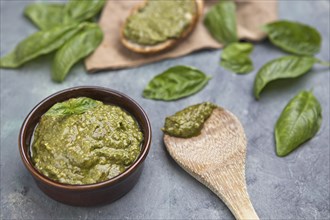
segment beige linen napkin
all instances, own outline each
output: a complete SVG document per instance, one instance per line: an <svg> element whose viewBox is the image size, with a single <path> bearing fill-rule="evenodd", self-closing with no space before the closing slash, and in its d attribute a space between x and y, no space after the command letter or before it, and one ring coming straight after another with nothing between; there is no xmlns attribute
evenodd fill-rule
<svg viewBox="0 0 330 220"><path fill-rule="evenodd" d="M100 20L100 25L104 33L104 37L103 41L90 57L86 58L85 65L88 72L94 72L106 69L116 69L133 67L165 59L179 57L201 49L220 48L223 46L213 39L203 24L203 18L201 18L192 34L173 48L167 51L151 55L143 55L130 51L123 46L120 41L120 33L121 27L134 5L139 4L142 0L109 0L103 10ZM257 41L262 39L264 35L260 30L260 26L266 23L273 21L277 19L277 4L276 0L239 0L237 3L237 16L238 32L240 39L245 39L253 41ZM204 15L208 8L219 1L204 0Z"/></svg>

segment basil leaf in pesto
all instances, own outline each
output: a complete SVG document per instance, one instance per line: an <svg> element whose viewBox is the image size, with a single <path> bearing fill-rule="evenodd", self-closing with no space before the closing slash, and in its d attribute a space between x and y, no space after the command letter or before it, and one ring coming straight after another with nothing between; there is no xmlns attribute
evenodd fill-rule
<svg viewBox="0 0 330 220"><path fill-rule="evenodd" d="M72 66L80 60L88 55L96 49L101 42L103 38L103 34L100 28L97 24L88 23L79 33L70 39L56 52L53 63L52 68L52 79L61 83L65 78Z"/></svg>
<svg viewBox="0 0 330 220"><path fill-rule="evenodd" d="M51 29L46 30L37 32L31 35L17 45L15 49L11 52L0 59L0 67L7 68L16 68L29 61L35 58L48 53L52 52L60 47L69 39L73 36L84 26L82 25L77 26L77 24L71 24L69 25L61 26L57 26Z"/></svg>
<svg viewBox="0 0 330 220"><path fill-rule="evenodd" d="M58 25L62 25L63 19L64 4L55 4L49 3L51 4L39 3L32 3L27 6L24 11L24 15L30 19L39 29L46 30Z"/></svg>
<svg viewBox="0 0 330 220"><path fill-rule="evenodd" d="M285 51L299 55L313 55L319 52L321 44L322 39L318 31L314 28L310 26L296 22L293 22L284 20L282 21L278 21L265 25L262 29L267 33L269 38L272 43L280 48Z"/></svg>
<svg viewBox="0 0 330 220"><path fill-rule="evenodd" d="M64 21L65 23L78 22L85 21L90 19L97 15L103 7L106 1L104 0L85 0L83 1L71 0L65 5L65 9Z"/></svg>
<svg viewBox="0 0 330 220"><path fill-rule="evenodd" d="M57 103L50 108L45 114L45 115L54 116L66 116L76 114L81 114L92 108L93 108L101 104L101 102L95 100L90 98L84 97L80 97L78 98L74 98L70 99L70 102L66 101L59 103Z"/></svg>
<svg viewBox="0 0 330 220"><path fill-rule="evenodd" d="M293 78L303 75L313 67L314 63L319 61L313 57L309 57L307 56L303 57L297 56L285 56L272 60L264 65L259 71L256 76L254 83L254 94L257 99L259 99L261 91L263 90L266 85L270 82L278 79Z"/></svg>
<svg viewBox="0 0 330 220"><path fill-rule="evenodd" d="M238 41L237 33L236 16L236 7L234 1L222 0L210 9L207 13L204 20L204 24L211 34L218 42L226 45L227 44Z"/></svg>
<svg viewBox="0 0 330 220"><path fill-rule="evenodd" d="M253 63L249 56L250 54L253 50L253 45L249 43L232 43L223 49L221 56L221 61L220 63L223 67L236 73L242 74L250 72L254 69L253 67Z"/></svg>
<svg viewBox="0 0 330 220"><path fill-rule="evenodd" d="M206 76L203 72L193 67L187 66L175 66L158 75L152 79L143 91L143 95L145 98L168 101L172 100L176 100L196 93L206 86L211 77Z"/></svg>
<svg viewBox="0 0 330 220"><path fill-rule="evenodd" d="M307 91L302 91L290 101L284 109L280 116L278 120L275 128L276 150L277 155L282 157L287 155L297 148L302 144L313 137L318 131L321 125L322 121L322 112L320 103L312 93Z"/></svg>

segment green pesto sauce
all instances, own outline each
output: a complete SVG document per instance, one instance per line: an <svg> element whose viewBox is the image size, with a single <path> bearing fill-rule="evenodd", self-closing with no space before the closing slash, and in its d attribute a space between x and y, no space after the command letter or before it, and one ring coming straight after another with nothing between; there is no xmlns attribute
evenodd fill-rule
<svg viewBox="0 0 330 220"><path fill-rule="evenodd" d="M189 26L192 21L194 14L198 13L197 12L195 0L174 0L176 1L168 0L163 1L157 0L149 0L144 8L141 8L138 12L133 14L128 18L124 28L124 34L126 38L133 42L137 43L141 45L154 45L165 41L169 39L175 38L179 38L183 31Z"/></svg>
<svg viewBox="0 0 330 220"><path fill-rule="evenodd" d="M90 184L104 181L116 176L126 170L137 158L141 151L140 147L143 140L143 136L138 124L132 116L118 106L106 105L99 101L83 97L70 99L64 102L55 104L48 112L43 115L34 133L34 139L32 147L32 157L35 167L44 175L58 182L69 184Z"/></svg>
<svg viewBox="0 0 330 220"><path fill-rule="evenodd" d="M162 130L171 136L187 138L199 135L203 127L204 122L207 120L217 106L209 102L205 102L197 105L190 106L178 112L173 115L166 118L164 127Z"/></svg>

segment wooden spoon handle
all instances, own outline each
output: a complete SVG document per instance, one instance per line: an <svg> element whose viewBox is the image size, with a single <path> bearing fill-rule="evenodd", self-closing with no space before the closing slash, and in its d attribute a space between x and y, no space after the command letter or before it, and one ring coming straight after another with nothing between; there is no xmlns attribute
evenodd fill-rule
<svg viewBox="0 0 330 220"><path fill-rule="evenodd" d="M258 220L259 218L254 209L249 197L246 187L245 177L244 173L244 169L241 168L242 164L235 164L236 163L228 165L226 169L221 168L221 170L210 170L205 172L202 178L202 182L216 194L228 207L234 215L236 219L245 220Z"/></svg>
<svg viewBox="0 0 330 220"><path fill-rule="evenodd" d="M246 191L238 190L234 192L226 192L226 195L222 194L217 194L226 204L231 211L235 217L236 219L243 220L259 220L259 218L254 209L248 195Z"/></svg>

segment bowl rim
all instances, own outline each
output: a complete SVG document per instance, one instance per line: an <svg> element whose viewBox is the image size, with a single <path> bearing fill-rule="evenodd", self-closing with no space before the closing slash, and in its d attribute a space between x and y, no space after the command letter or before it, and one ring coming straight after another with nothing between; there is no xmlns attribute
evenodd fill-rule
<svg viewBox="0 0 330 220"><path fill-rule="evenodd" d="M152 132L150 122L147 115L140 105L134 100L128 96L118 91L104 87L96 86L77 86L58 91L50 95L38 103L29 113L24 120L22 125L20 129L18 140L19 149L21 157L25 166L34 177L45 184L65 190L76 191L82 191L98 189L115 184L126 178L136 170L139 166L145 159L149 151L151 143ZM57 182L47 177L42 174L36 169L28 158L28 155L25 153L24 148L27 148L25 139L26 135L25 134L28 127L28 123L32 117L40 107L44 105L47 101L63 94L69 93L75 90L96 90L105 92L110 94L118 95L127 101L132 103L137 110L138 114L140 114L147 124L146 128L147 133L142 146L143 151L142 151L137 159L129 168L119 175L102 182L92 184L74 185Z"/></svg>

